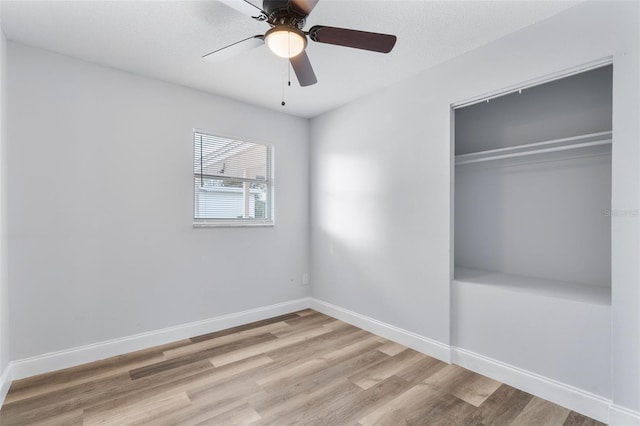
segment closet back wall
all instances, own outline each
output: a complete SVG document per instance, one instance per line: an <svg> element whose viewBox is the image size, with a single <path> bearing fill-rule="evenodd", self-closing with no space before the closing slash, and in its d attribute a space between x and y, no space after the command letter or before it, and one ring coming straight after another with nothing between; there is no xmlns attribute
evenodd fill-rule
<svg viewBox="0 0 640 426"><path fill-rule="evenodd" d="M288 301L308 295L308 288L298 285L302 273L308 271L308 121L138 76L9 42L9 239L11 295L11 357L15 360ZM275 227L196 229L192 227L193 195L192 128L275 145L276 221Z"/></svg>
<svg viewBox="0 0 640 426"><path fill-rule="evenodd" d="M455 123L456 155L526 144L612 130L612 90L613 66L606 66L524 89L521 93L517 92L466 107L456 109Z"/></svg>

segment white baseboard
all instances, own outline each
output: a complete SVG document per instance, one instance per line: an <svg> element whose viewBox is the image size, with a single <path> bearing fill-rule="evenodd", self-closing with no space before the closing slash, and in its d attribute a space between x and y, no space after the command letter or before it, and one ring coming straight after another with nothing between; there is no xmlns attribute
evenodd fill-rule
<svg viewBox="0 0 640 426"><path fill-rule="evenodd" d="M229 328L308 308L310 303L309 297L230 314L195 322L125 337L41 355L11 362L10 366L12 375L11 379L15 380L79 365L143 349Z"/></svg>
<svg viewBox="0 0 640 426"><path fill-rule="evenodd" d="M624 407L619 406L615 404L610 405L609 420L609 425L614 426L640 426L640 412L630 410Z"/></svg>
<svg viewBox="0 0 640 426"><path fill-rule="evenodd" d="M442 343L372 318L314 298L310 298L310 308L348 323L380 336L416 350L420 352L448 363L451 362L450 346Z"/></svg>
<svg viewBox="0 0 640 426"><path fill-rule="evenodd" d="M551 379L461 348L452 347L452 362L470 370L494 379L567 408L605 423L609 421L609 408L612 401L608 399Z"/></svg>
<svg viewBox="0 0 640 426"><path fill-rule="evenodd" d="M12 379L12 365L13 364L9 363L2 372L0 376L0 407L2 405L11 385Z"/></svg>

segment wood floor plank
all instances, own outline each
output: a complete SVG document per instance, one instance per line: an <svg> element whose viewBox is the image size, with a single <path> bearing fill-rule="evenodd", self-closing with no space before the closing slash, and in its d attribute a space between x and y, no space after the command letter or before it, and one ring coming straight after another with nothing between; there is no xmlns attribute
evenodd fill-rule
<svg viewBox="0 0 640 426"><path fill-rule="evenodd" d="M392 424L399 421L398 419L404 419L421 415L421 410L428 408L427 401L435 405L438 401L438 397L445 395L450 388L454 388L469 372L455 365L446 365L421 382L415 385L405 392L383 405L358 421L363 425Z"/></svg>
<svg viewBox="0 0 640 426"><path fill-rule="evenodd" d="M393 425L404 424L405 420L410 413L428 399L434 394L434 390L424 383L418 383L396 397L379 406L378 408L370 412L359 420L359 424L363 426L378 425Z"/></svg>
<svg viewBox="0 0 640 426"><path fill-rule="evenodd" d="M324 334L300 343L292 347L286 347L287 352L283 354L282 349L266 352L266 355L274 359L274 362L267 366L261 378L255 377L255 380L265 386L282 378L287 378L287 372L296 367L302 368L311 361L318 359L324 360L326 366L376 348L380 344L368 333L360 331L346 335L341 335L341 331ZM310 341L316 341L311 345L306 345Z"/></svg>
<svg viewBox="0 0 640 426"><path fill-rule="evenodd" d="M403 351L407 348L406 347L397 343L393 342L388 342L380 348L380 351L390 356L394 356Z"/></svg>
<svg viewBox="0 0 640 426"><path fill-rule="evenodd" d="M432 375L428 377L422 382L435 391L442 393L454 391L465 384L463 383L473 377L475 373L453 364L450 364L437 371Z"/></svg>
<svg viewBox="0 0 640 426"><path fill-rule="evenodd" d="M272 390L283 389L292 384L296 384L302 381L321 380L315 376L322 373L322 379L327 379L331 374L345 362L358 362L357 357L368 353L376 349L378 343L374 339L370 338L365 340L358 342L317 358L312 358L305 362L299 363L294 367L290 365L283 363L278 364L280 368L272 370L256 381L260 386L268 390ZM382 355L375 359L384 359Z"/></svg>
<svg viewBox="0 0 640 426"><path fill-rule="evenodd" d="M560 426L564 424L570 413L569 409L556 405L537 397L533 397L530 402L526 405L521 413L513 420L512 425L515 426Z"/></svg>
<svg viewBox="0 0 640 426"><path fill-rule="evenodd" d="M281 383L277 386L273 386L267 389L267 397L255 403L254 407L260 412L265 410L265 407L276 404L289 399L301 393L312 394L339 381L346 380L347 372L352 371L357 371L383 359L387 356L374 349L346 359L338 358L325 369L295 382L288 381Z"/></svg>
<svg viewBox="0 0 640 426"><path fill-rule="evenodd" d="M360 373L349 376L349 380L360 387L365 390L390 377L416 364L424 358L424 355L410 349L406 349L370 368L362 371ZM382 349L381 352L385 353Z"/></svg>
<svg viewBox="0 0 640 426"><path fill-rule="evenodd" d="M197 352L184 355L131 370L130 373L132 380L135 380L164 371L173 369L185 364L200 361L204 359L214 359L217 357L224 357L225 363L229 363L242 358L235 355L228 356L240 352L247 355L243 358L248 358L253 355L264 352L261 349L255 350L256 347L262 348L261 344L271 341L272 342L279 341L276 336L266 333L237 340L218 346Z"/></svg>
<svg viewBox="0 0 640 426"><path fill-rule="evenodd" d="M238 407L235 407L223 413L205 420L197 425L199 426L212 425L225 425L242 426L250 424L261 419L260 415L251 407L247 404L244 404Z"/></svg>
<svg viewBox="0 0 640 426"><path fill-rule="evenodd" d="M195 389L213 386L226 383L233 377L240 373L246 374L267 364L270 360L266 357L260 356L234 364L230 364L222 368L193 371L194 364L188 365L135 381L128 388L117 394L111 395L87 405L87 410L110 410L124 404L128 404L151 398L160 398L180 392L185 392ZM208 363L208 360L204 360L197 364Z"/></svg>
<svg viewBox="0 0 640 426"><path fill-rule="evenodd" d="M596 421L454 365L450 365L313 310L305 310L100 361L14 382L0 411L0 424L4 426L47 425L129 425L134 424L196 426L241 424L282 426L292 424L317 425L381 424L392 425L533 425L600 426Z"/></svg>
<svg viewBox="0 0 640 426"><path fill-rule="evenodd" d="M293 346L279 348L267 351L266 354L275 360L285 362L291 364L307 360L312 356L318 357L344 347L355 343L365 339L370 339L371 335L363 330L358 329L354 327L342 328L337 330L332 328L330 333L322 334L305 340Z"/></svg>
<svg viewBox="0 0 640 426"><path fill-rule="evenodd" d="M507 425L512 423L514 419L518 416L531 400L534 396L527 393L504 384L502 385L461 423L465 425Z"/></svg>
<svg viewBox="0 0 640 426"><path fill-rule="evenodd" d="M116 394L131 383L128 373L118 373L114 375L86 384L73 385L63 390L50 393L40 394L31 398L20 400L12 403L4 404L0 413L0 424L5 425L15 424L19 425L32 423L45 420L74 410L81 409L84 405L107 398L111 395Z"/></svg>
<svg viewBox="0 0 640 426"><path fill-rule="evenodd" d="M319 358L315 358L301 364L297 364L294 366L283 366L278 370L272 372L272 374L262 377L255 382L262 387L267 387L276 383L276 386L281 386L288 381L296 382L309 375L322 370L326 368L327 364L326 360Z"/></svg>
<svg viewBox="0 0 640 426"><path fill-rule="evenodd" d="M275 335L280 338L288 337L288 336L319 327L327 328L333 331L335 326L340 323L340 321L329 317L324 318L318 318L317 320L307 324L305 323L297 323L292 326L290 320L284 323L290 326L286 329L278 330L271 332ZM301 317L301 319L308 318L306 317Z"/></svg>
<svg viewBox="0 0 640 426"><path fill-rule="evenodd" d="M110 411L120 407L150 399L164 398L177 393L183 393L197 384L211 383L216 380L217 372L208 360L204 360L184 365L174 369L165 371L136 381L132 381L131 385L119 392L108 394L99 400L85 402L85 412L104 411Z"/></svg>
<svg viewBox="0 0 640 426"><path fill-rule="evenodd" d="M55 391L70 386L88 382L111 375L117 372L123 372L133 368L140 367L152 362L158 362L164 359L163 351L184 346L189 344L189 340L183 340L126 354L82 365L77 367L69 368L16 381L12 383L10 391L4 402L9 403L28 398L36 395Z"/></svg>
<svg viewBox="0 0 640 426"><path fill-rule="evenodd" d="M236 378L243 378L250 377L253 372L260 369L274 361L263 355L247 359L203 372L194 377L183 377L171 383L164 383L156 385L160 376L151 376L135 382L136 385L147 382L148 386L143 386L141 391L125 392L118 398L113 398L91 408L99 410L109 410L120 405L151 398L157 398L170 395L176 392L196 392L201 389L204 395L197 401L192 400L192 405L176 411L166 418L174 419L166 424L180 425L195 424L236 406L241 400L236 393L228 392L234 399L214 398L207 400L206 392L208 389L229 390L226 384L233 383ZM168 374L178 371L174 370L163 374Z"/></svg>
<svg viewBox="0 0 640 426"><path fill-rule="evenodd" d="M501 386L501 383L486 377L475 373L470 379L462 383L462 385L454 390L452 394L462 400L476 407L478 407Z"/></svg>
<svg viewBox="0 0 640 426"><path fill-rule="evenodd" d="M328 398L337 396L342 397L346 394L354 391L355 385L343 378L328 380L320 386L306 389L304 391L292 393L284 393L280 399L274 400L269 404L259 403L254 404L262 419L256 424L267 425L300 424L308 424L315 409L323 408Z"/></svg>
<svg viewBox="0 0 640 426"><path fill-rule="evenodd" d="M580 414L572 411L564 422L563 426L605 426L605 424Z"/></svg>
<svg viewBox="0 0 640 426"><path fill-rule="evenodd" d="M309 315L303 316L299 316L296 318L290 319L285 321L287 324L293 327L309 327L315 325L320 325L324 323L337 321L336 319L327 315L317 312Z"/></svg>
<svg viewBox="0 0 640 426"><path fill-rule="evenodd" d="M276 338L272 339L245 347L242 347L232 351L225 351L225 353L209 358L216 367L220 366L272 350L280 348L288 347L305 340L322 334L331 333L330 329L319 327L280 339Z"/></svg>
<svg viewBox="0 0 640 426"><path fill-rule="evenodd" d="M407 381L413 385L426 379L447 366L448 364L434 358L425 355L423 359L414 364L408 365L396 372L395 375Z"/></svg>
<svg viewBox="0 0 640 426"><path fill-rule="evenodd" d="M190 399L195 402L205 403L213 407L218 406L223 406L233 402L240 398L249 398L255 394L264 395L263 389L254 382L249 380L232 380L224 382L224 387L213 383L209 383L191 388L187 393Z"/></svg>
<svg viewBox="0 0 640 426"><path fill-rule="evenodd" d="M159 422L167 414L179 409L190 405L190 401L185 393L181 392L176 394L159 398L152 398L137 402L133 404L124 404L112 410L100 411L96 411L90 410L84 414L84 424L89 425L118 426L136 424L150 424L153 422Z"/></svg>
<svg viewBox="0 0 640 426"><path fill-rule="evenodd" d="M450 394L443 394L439 396L431 398L418 407L411 413L407 414L406 424L426 424L438 426L439 425L459 425L476 407Z"/></svg>
<svg viewBox="0 0 640 426"><path fill-rule="evenodd" d="M211 419L221 414L229 411L235 408L248 404L244 399L240 398L227 404L221 404L214 406L207 404L206 401L192 402L189 407L180 408L166 415L163 419L162 423L166 425L194 426L208 421L211 425Z"/></svg>
<svg viewBox="0 0 640 426"><path fill-rule="evenodd" d="M239 326L202 335L190 338L191 342L196 343L202 341L237 333L242 331L256 328L273 323L285 321L289 319L294 319L300 316L295 313L290 313L263 320L257 321Z"/></svg>
<svg viewBox="0 0 640 426"><path fill-rule="evenodd" d="M391 400L410 387L408 382L395 376L391 376L362 391L356 392L346 395L341 395L331 403L326 403L322 411L317 413L315 418L311 419L311 423L322 425L349 424L354 424L359 419L367 415L378 407Z"/></svg>
<svg viewBox="0 0 640 426"><path fill-rule="evenodd" d="M280 321L267 324L254 328L244 330L234 333L214 338L207 339L184 346L167 350L162 353L168 359L178 358L184 356L226 345L254 337L271 334L278 337L277 332L296 328L289 326L285 321Z"/></svg>
<svg viewBox="0 0 640 426"><path fill-rule="evenodd" d="M83 409L79 409L61 413L57 415L40 420L29 422L29 426L81 426L84 424L83 419ZM0 420L0 425L7 426L11 424L24 424L22 423L5 423Z"/></svg>

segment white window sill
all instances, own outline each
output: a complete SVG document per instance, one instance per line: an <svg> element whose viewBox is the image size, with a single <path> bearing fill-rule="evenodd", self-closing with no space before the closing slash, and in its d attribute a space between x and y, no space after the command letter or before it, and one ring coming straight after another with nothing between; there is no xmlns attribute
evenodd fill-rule
<svg viewBox="0 0 640 426"><path fill-rule="evenodd" d="M208 228L231 227L274 227L274 222L270 220L262 221L257 220L253 221L237 221L231 220L227 221L223 220L219 220L215 221L193 221L193 228Z"/></svg>

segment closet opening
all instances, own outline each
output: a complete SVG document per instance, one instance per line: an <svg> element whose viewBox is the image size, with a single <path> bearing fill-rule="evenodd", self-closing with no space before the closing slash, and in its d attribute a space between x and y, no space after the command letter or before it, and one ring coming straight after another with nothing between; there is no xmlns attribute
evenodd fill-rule
<svg viewBox="0 0 640 426"><path fill-rule="evenodd" d="M611 232L610 228L612 116L612 64L455 110L454 278L467 281L480 281L498 285L511 285L548 293L610 303L611 273Z"/></svg>
<svg viewBox="0 0 640 426"><path fill-rule="evenodd" d="M612 65L608 63L585 71L459 107L453 110L454 157L452 193L453 219L452 342L455 347L529 371L604 397L610 397L611 235Z"/></svg>

